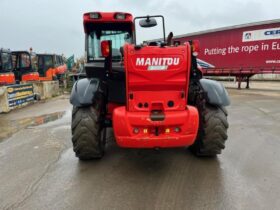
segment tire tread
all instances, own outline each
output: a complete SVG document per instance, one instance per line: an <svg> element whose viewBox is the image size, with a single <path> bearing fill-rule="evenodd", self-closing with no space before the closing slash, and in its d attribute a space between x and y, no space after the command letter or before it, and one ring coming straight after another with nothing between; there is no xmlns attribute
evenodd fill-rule
<svg viewBox="0 0 280 210"><path fill-rule="evenodd" d="M100 117L99 111L101 111L96 109L99 107L93 106L90 107L73 107L72 116L72 126L71 124L73 149L77 157L81 160L85 160L98 159L102 157L104 153L104 149L101 138L102 138L101 132Z"/></svg>
<svg viewBox="0 0 280 210"><path fill-rule="evenodd" d="M223 107L214 106L207 104L203 108L199 110L200 118L200 125L196 141L191 147L190 145L190 150L197 156L209 156L207 157L216 156L217 154L221 154L221 152L225 147L225 143L228 137L227 132L229 125L227 119L227 110Z"/></svg>

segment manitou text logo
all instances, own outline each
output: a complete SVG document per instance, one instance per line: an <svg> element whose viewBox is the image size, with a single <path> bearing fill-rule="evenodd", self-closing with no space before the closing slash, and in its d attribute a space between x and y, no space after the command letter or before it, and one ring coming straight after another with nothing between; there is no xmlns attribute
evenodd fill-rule
<svg viewBox="0 0 280 210"><path fill-rule="evenodd" d="M137 58L136 61L136 66L169 66L173 65L175 66L179 65L180 59L181 58Z"/></svg>

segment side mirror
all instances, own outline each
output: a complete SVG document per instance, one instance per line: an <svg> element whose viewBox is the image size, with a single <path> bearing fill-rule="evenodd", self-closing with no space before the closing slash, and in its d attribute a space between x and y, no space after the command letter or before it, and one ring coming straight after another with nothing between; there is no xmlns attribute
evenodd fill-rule
<svg viewBox="0 0 280 210"><path fill-rule="evenodd" d="M146 19L143 19L139 21L139 25L144 28L147 28L157 26L157 22L155 18L151 18L147 17Z"/></svg>

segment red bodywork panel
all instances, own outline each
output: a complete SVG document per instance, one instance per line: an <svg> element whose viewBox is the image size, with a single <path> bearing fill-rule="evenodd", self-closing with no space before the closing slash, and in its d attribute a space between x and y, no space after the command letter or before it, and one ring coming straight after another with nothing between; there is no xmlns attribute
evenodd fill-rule
<svg viewBox="0 0 280 210"><path fill-rule="evenodd" d="M181 97L182 93L185 96L188 91L188 87L190 64L190 49L189 45L174 47L161 48L156 46L152 47L145 47L140 50L135 50L133 45L125 45L125 58L127 102L128 111L151 111L155 106L159 106L166 110L184 110L187 103L186 97ZM148 103L148 108L139 108L138 103ZM174 107L168 107L167 102L171 100L174 101ZM148 68L167 68L166 70L148 70ZM129 100L129 94L133 94L134 100Z"/></svg>
<svg viewBox="0 0 280 210"><path fill-rule="evenodd" d="M190 145L194 143L197 133L199 123L198 118L198 112L196 108L191 106L186 107L186 110L182 111L173 111L165 112L165 121L151 121L149 112L128 112L124 106L114 109L113 120L113 124L114 132L117 142L120 147L135 148L155 148L178 147L182 147ZM139 129L139 133L135 134L133 131L134 127ZM180 132L175 132L176 127L180 127ZM158 135L155 135L155 131L156 127L158 130ZM168 133L166 133L166 129L170 129ZM147 128L147 132L143 131Z"/></svg>
<svg viewBox="0 0 280 210"><path fill-rule="evenodd" d="M31 73L27 73L23 75L22 76L22 80L20 81L38 81L39 79L39 73L37 72L33 72Z"/></svg>
<svg viewBox="0 0 280 210"><path fill-rule="evenodd" d="M0 73L0 85L4 85L15 84L15 78L14 73L9 72L7 73Z"/></svg>
<svg viewBox="0 0 280 210"><path fill-rule="evenodd" d="M125 55L124 60L126 72L126 89L127 103L126 107L122 106L114 109L113 116L113 125L115 136L120 147L141 148L168 147L179 147L193 144L196 137L199 123L198 112L195 107L187 106L187 98L191 56L189 44L176 47L166 47L150 46L139 49L135 49L134 45L126 44L124 48ZM154 120L154 112L161 113L162 120ZM134 132L135 127L138 132ZM176 128L178 132L175 132Z"/></svg>

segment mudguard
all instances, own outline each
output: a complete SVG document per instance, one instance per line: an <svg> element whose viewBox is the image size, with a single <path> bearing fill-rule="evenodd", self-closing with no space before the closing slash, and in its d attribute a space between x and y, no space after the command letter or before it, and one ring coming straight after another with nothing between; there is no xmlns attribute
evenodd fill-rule
<svg viewBox="0 0 280 210"><path fill-rule="evenodd" d="M74 86L73 86L70 98L70 102L73 106L80 107L88 106L92 105L95 97L96 97L97 93L100 89L100 83L99 79L93 78L83 78L85 79L81 79L75 82Z"/></svg>
<svg viewBox="0 0 280 210"><path fill-rule="evenodd" d="M207 102L213 105L223 106L227 106L230 105L230 100L227 91L224 86L220 83L216 81L207 79L200 79L200 83L203 89L207 94Z"/></svg>

